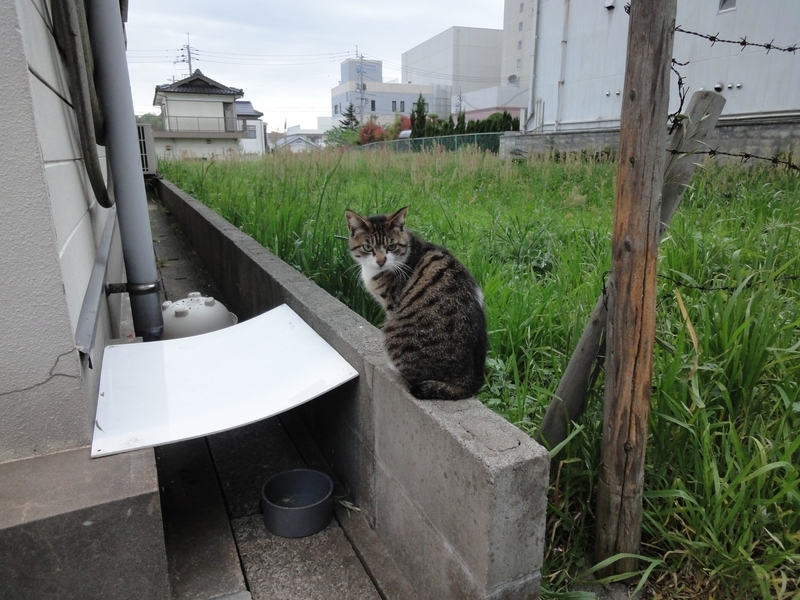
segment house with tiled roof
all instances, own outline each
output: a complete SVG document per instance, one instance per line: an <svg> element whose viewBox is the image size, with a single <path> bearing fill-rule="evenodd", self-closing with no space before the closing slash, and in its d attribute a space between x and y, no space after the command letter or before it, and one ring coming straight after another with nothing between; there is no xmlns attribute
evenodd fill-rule
<svg viewBox="0 0 800 600"><path fill-rule="evenodd" d="M235 101L236 117L243 122L243 136L240 141L242 153L246 155L263 155L266 151L264 125L260 118L265 114L255 109L250 101L239 100Z"/></svg>
<svg viewBox="0 0 800 600"><path fill-rule="evenodd" d="M163 131L153 131L156 151L160 157L177 158L185 157L210 158L224 158L242 154L242 139L249 139L248 122L261 116L248 101L249 109L242 116L237 113L237 100L244 95L243 89L226 86L206 76L198 69L188 77L180 81L156 86L153 104L161 109Z"/></svg>

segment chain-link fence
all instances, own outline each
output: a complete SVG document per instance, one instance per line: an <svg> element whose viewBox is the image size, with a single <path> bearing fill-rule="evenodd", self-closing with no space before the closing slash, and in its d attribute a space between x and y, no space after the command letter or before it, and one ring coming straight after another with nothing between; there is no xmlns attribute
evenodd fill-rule
<svg viewBox="0 0 800 600"><path fill-rule="evenodd" d="M492 132L490 133L478 133L431 137L376 142L357 147L366 150L373 150L383 148L392 149L399 152L419 151L437 149L456 150L470 146L485 151L489 151L495 154L499 152L500 138L505 132Z"/></svg>

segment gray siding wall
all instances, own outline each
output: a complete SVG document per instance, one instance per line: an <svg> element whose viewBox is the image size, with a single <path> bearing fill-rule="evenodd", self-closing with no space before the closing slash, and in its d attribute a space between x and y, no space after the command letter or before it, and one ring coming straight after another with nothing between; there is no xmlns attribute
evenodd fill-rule
<svg viewBox="0 0 800 600"><path fill-rule="evenodd" d="M74 331L95 257L96 245L105 224L106 212L94 201L83 166L74 114L70 104L65 75L52 34L49 4L42 0L19 0L0 4L0 73L4 85L0 86L0 128L4 133L6 154L0 168L4 188L0 212L0 330L5 350L0 355L0 462L85 446L90 442L103 342L111 331L107 305L103 304L93 370L81 364L75 350ZM121 256L117 253L110 269L111 277L121 277Z"/></svg>

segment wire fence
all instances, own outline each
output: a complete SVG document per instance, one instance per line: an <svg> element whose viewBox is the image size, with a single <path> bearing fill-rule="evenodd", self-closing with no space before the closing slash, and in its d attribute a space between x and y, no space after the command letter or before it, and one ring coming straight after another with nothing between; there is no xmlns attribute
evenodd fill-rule
<svg viewBox="0 0 800 600"><path fill-rule="evenodd" d="M402 139L388 141L376 142L357 147L362 150L377 150L385 148L399 152L418 152L426 150L447 150L454 151L464 148L471 147L497 154L500 146L500 139L506 132L492 132L490 133L478 133L431 137Z"/></svg>

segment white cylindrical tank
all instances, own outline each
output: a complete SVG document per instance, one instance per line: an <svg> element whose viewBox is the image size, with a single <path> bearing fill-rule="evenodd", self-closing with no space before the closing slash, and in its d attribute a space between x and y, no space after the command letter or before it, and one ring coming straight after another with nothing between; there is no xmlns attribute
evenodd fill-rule
<svg viewBox="0 0 800 600"><path fill-rule="evenodd" d="M228 311L224 305L211 297L204 297L198 292L192 292L184 299L173 302L167 301L162 304L162 314L164 322L163 340L174 339L192 336L215 331L236 324L238 320L236 316Z"/></svg>

